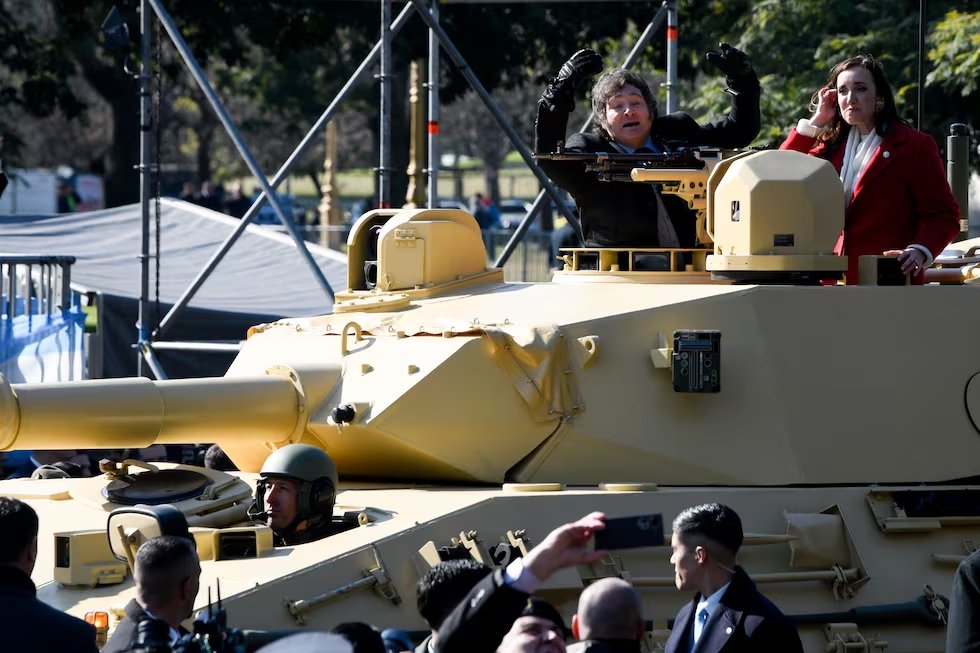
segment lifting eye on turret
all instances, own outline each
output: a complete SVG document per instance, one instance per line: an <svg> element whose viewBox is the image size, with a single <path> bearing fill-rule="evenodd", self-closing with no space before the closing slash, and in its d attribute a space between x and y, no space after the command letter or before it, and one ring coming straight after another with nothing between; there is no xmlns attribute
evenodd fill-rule
<svg viewBox="0 0 980 653"><path fill-rule="evenodd" d="M335 407L331 412L331 419L337 424L350 424L356 417L356 410L352 404L343 404Z"/></svg>

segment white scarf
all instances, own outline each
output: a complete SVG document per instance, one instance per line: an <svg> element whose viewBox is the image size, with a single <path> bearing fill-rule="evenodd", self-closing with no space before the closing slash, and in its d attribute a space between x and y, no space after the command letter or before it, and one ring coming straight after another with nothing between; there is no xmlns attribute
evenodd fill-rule
<svg viewBox="0 0 980 653"><path fill-rule="evenodd" d="M858 180L861 176L881 143L881 138L875 129L862 139L856 127L851 127L846 141L844 158L840 174L840 178L843 183L845 194L845 207L849 206Z"/></svg>

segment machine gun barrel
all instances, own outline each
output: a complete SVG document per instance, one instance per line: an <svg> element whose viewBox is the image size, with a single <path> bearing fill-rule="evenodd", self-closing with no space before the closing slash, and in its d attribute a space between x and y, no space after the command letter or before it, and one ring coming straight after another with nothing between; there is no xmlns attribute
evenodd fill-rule
<svg viewBox="0 0 980 653"><path fill-rule="evenodd" d="M115 448L140 448L156 444L183 444L215 441L215 436L277 443L289 437L306 414L299 410L300 400L289 377L274 375L155 381L145 378L94 380L70 383L10 384L0 374L0 450Z"/></svg>
<svg viewBox="0 0 980 653"><path fill-rule="evenodd" d="M633 181L632 174L635 169L651 170L655 169L700 170L708 168L704 159L697 157L697 150L682 150L684 151L661 154L651 153L583 153L577 152L569 153L561 151L555 153L534 155L537 160L566 162L583 166L586 172L595 172L601 181Z"/></svg>

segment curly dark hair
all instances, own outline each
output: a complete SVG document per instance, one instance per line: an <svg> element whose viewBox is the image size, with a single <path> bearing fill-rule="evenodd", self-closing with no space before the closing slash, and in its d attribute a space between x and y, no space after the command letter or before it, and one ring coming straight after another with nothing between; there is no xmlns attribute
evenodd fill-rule
<svg viewBox="0 0 980 653"><path fill-rule="evenodd" d="M612 140L605 114L607 101L626 86L631 85L637 88L641 93L649 109L651 121L657 119L657 102L648 84L639 73L625 68L615 68L602 75L593 86L591 93L592 111L592 131L599 136L608 140Z"/></svg>
<svg viewBox="0 0 980 653"><path fill-rule="evenodd" d="M892 89L885 73L883 65L870 54L866 54L847 59L837 64L831 69L826 86L833 89L837 89L837 79L842 72L855 67L863 67L871 73L876 89L877 97L882 107L875 112L875 130L879 136L883 136L888 125L895 122L908 124L898 113ZM846 141L850 127L844 120L838 108L826 134L821 137L832 148ZM811 98L810 105L812 109L816 107L819 99L819 90Z"/></svg>

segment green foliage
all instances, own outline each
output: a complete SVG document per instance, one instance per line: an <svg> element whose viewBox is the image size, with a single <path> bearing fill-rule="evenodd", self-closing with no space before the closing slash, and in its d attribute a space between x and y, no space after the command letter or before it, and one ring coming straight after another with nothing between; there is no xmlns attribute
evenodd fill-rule
<svg viewBox="0 0 980 653"><path fill-rule="evenodd" d="M929 41L931 48L928 53L929 61L935 66L926 79L927 84L936 84L951 93L968 96L980 90L980 12L970 13L963 13L953 10L937 23L930 36Z"/></svg>

